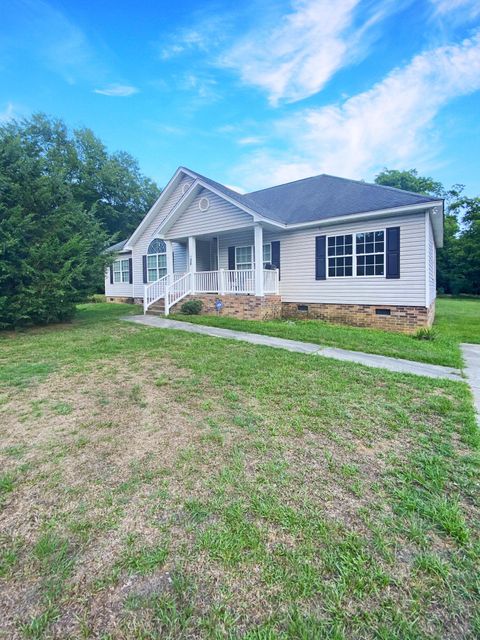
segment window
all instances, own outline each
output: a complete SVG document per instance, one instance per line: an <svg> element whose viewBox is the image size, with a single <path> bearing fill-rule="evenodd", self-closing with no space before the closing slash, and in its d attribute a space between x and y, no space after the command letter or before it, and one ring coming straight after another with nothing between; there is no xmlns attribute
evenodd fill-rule
<svg viewBox="0 0 480 640"><path fill-rule="evenodd" d="M272 255L271 248L271 243L268 243L263 245L263 267L265 268L267 264L271 263L271 253Z"/></svg>
<svg viewBox="0 0 480 640"><path fill-rule="evenodd" d="M353 238L352 234L342 235L328 237L328 277L339 277L352 276L353 272Z"/></svg>
<svg viewBox="0 0 480 640"><path fill-rule="evenodd" d="M235 247L235 268L238 270L254 269L254 253L253 246ZM271 263L271 243L263 244L263 267L265 268L268 263Z"/></svg>
<svg viewBox="0 0 480 640"><path fill-rule="evenodd" d="M114 283L129 283L130 277L129 260L127 259L125 260L118 260L114 262L113 267L113 276Z"/></svg>
<svg viewBox="0 0 480 640"><path fill-rule="evenodd" d="M241 247L235 247L235 266L236 270L245 270L253 268L253 255L252 246L245 246Z"/></svg>
<svg viewBox="0 0 480 640"><path fill-rule="evenodd" d="M159 239L154 239L150 244L147 251L147 282L153 282L163 277L167 274L166 245L164 241Z"/></svg>
<svg viewBox="0 0 480 640"><path fill-rule="evenodd" d="M384 230L380 231L375 231L356 234L356 276L384 276L384 271L385 253Z"/></svg>

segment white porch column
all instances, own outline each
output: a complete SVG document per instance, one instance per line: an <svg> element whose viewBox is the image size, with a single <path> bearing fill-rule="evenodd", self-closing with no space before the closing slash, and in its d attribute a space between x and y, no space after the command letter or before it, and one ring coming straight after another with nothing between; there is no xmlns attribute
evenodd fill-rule
<svg viewBox="0 0 480 640"><path fill-rule="evenodd" d="M166 258L167 276L170 276L170 279L172 279L174 270L173 257L173 245L171 240L165 240L166 250Z"/></svg>
<svg viewBox="0 0 480 640"><path fill-rule="evenodd" d="M255 273L255 296L264 296L263 267L263 229L260 224L256 224L254 228L254 251Z"/></svg>
<svg viewBox="0 0 480 640"><path fill-rule="evenodd" d="M195 293L195 282L196 262L196 238L192 236L188 236L188 253L189 271L191 275L191 285L192 293Z"/></svg>

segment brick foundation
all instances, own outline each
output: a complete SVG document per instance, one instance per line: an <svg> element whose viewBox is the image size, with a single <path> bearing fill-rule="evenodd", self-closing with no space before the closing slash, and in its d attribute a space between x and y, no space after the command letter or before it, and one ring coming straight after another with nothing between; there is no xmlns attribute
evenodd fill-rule
<svg viewBox="0 0 480 640"><path fill-rule="evenodd" d="M187 296L178 303L170 308L170 313L179 313L182 305L188 300L201 300L203 303L202 315L215 315L231 317L235 317L240 319L259 320L264 320L281 317L282 311L282 305L280 296L274 295L267 295L263 297L259 297L252 295L233 295L200 294ZM218 313L215 306L216 300L221 300L223 307Z"/></svg>
<svg viewBox="0 0 480 640"><path fill-rule="evenodd" d="M134 301L133 297L117 296L106 296L106 302L113 303L125 303L132 304L135 302Z"/></svg>
<svg viewBox="0 0 480 640"><path fill-rule="evenodd" d="M287 318L299 318L318 319L334 323L350 325L360 327L369 327L389 331L393 331L405 333L415 333L418 329L430 327L433 322L435 314L435 301L429 308L417 306L372 305L314 303L302 303L282 302L282 317Z"/></svg>

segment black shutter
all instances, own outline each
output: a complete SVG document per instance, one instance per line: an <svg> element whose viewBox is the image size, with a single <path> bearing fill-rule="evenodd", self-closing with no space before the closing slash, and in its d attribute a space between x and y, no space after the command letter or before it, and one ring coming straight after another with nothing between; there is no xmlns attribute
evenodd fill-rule
<svg viewBox="0 0 480 640"><path fill-rule="evenodd" d="M232 247L228 247L228 269L231 270L235 270L235 248L233 245Z"/></svg>
<svg viewBox="0 0 480 640"><path fill-rule="evenodd" d="M400 278L400 227L391 227L386 229L386 279L396 279Z"/></svg>
<svg viewBox="0 0 480 640"><path fill-rule="evenodd" d="M132 284L133 284L133 267L132 258L129 258L129 283Z"/></svg>
<svg viewBox="0 0 480 640"><path fill-rule="evenodd" d="M273 266L277 268L279 272L279 281L280 279L280 242L278 241L272 241L271 244L271 259Z"/></svg>
<svg viewBox="0 0 480 640"><path fill-rule="evenodd" d="M113 266L114 265L110 265L110 284L112 284L114 283Z"/></svg>
<svg viewBox="0 0 480 640"><path fill-rule="evenodd" d="M142 256L143 260L143 282L146 283L148 282L147 275L147 256L145 255Z"/></svg>
<svg viewBox="0 0 480 640"><path fill-rule="evenodd" d="M318 280L326 280L326 236L324 235L322 236L317 236L315 239L316 242L315 247L315 278Z"/></svg>

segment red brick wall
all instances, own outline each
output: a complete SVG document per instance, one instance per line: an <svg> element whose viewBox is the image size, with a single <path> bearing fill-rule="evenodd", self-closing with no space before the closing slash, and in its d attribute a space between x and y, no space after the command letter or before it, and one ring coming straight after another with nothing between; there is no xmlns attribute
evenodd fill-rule
<svg viewBox="0 0 480 640"><path fill-rule="evenodd" d="M187 296L178 303L170 308L170 313L179 313L181 308L182 304L188 300L201 300L203 303L202 315L216 315L246 319L262 320L281 317L282 307L280 296L270 295L259 297L252 295L232 295L198 294ZM223 304L221 311L217 312L215 305L215 300L221 300Z"/></svg>
<svg viewBox="0 0 480 640"><path fill-rule="evenodd" d="M383 305L368 305L317 303L284 303L282 305L282 316L286 318L292 317L299 318L319 319L339 324L343 324L361 327L370 327L384 330L408 333L415 333L419 328L432 326L435 314L435 302L430 307ZM390 310L390 315L376 315L376 309L383 309ZM300 311L297 305L307 306L309 311Z"/></svg>

